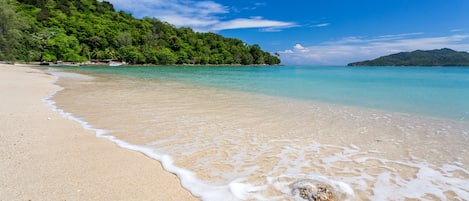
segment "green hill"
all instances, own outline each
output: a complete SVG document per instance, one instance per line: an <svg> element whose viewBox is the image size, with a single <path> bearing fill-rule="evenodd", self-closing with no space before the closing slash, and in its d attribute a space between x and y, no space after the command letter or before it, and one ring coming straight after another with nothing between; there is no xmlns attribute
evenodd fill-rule
<svg viewBox="0 0 469 201"><path fill-rule="evenodd" d="M0 60L9 61L58 61L81 62L92 60L118 60L136 64L245 64L280 64L280 59L261 49L259 45L248 45L238 39L226 38L214 33L199 33L185 27L177 28L172 25L153 18L136 19L132 15L122 11L116 12L112 4L106 1L88 0L0 0Z"/></svg>
<svg viewBox="0 0 469 201"><path fill-rule="evenodd" d="M347 66L469 66L469 53L465 52L460 52L452 50L447 48L432 50L426 51L418 50L411 52L403 52L377 58L378 59L364 61L351 63Z"/></svg>

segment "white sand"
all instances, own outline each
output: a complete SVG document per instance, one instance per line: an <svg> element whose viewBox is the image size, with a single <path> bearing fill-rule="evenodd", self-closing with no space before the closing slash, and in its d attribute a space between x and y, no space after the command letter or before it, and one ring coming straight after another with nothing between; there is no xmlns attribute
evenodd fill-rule
<svg viewBox="0 0 469 201"><path fill-rule="evenodd" d="M105 139L96 138L94 133L85 130L77 123L63 117L49 108L42 100L58 89L53 83L55 78L38 70L23 66L17 66L0 64L0 200L150 200L198 200L182 187L176 176L163 170L159 162L151 159L140 153L120 148Z"/></svg>

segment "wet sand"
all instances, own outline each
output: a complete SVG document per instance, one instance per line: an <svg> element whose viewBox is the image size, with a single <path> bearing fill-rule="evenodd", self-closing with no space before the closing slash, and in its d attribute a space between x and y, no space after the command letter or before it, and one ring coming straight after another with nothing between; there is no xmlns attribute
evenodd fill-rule
<svg viewBox="0 0 469 201"><path fill-rule="evenodd" d="M120 148L111 142L101 138L96 138L93 132L85 130L76 122L67 119L56 112L52 111L46 103L42 100L60 88L54 84L55 78L38 70L23 66L17 66L0 64L0 162L0 200L170 200L199 200L182 187L177 177L163 169L158 161L149 158L140 153Z"/></svg>
<svg viewBox="0 0 469 201"><path fill-rule="evenodd" d="M196 176L182 177L183 184L208 200L294 200L292 193L298 182L320 182L329 184L343 200L403 200L407 199L450 200L466 197L468 172L464 167L467 162L467 124L421 116L284 98L164 80L160 79L144 79L137 77L94 73L75 74L68 72L52 71L61 77L58 84L67 88L53 97L58 107L87 122L94 127L112 131L108 135L138 147L169 155L174 159L174 165L190 171Z"/></svg>

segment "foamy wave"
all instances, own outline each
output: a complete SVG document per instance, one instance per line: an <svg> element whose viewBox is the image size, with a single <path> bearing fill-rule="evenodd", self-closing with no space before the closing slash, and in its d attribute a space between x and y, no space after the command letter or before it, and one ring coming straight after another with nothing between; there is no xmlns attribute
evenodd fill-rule
<svg viewBox="0 0 469 201"><path fill-rule="evenodd" d="M259 116L262 120L253 125L249 124L254 121L247 119L244 115L257 110L242 110L246 105L234 105L231 111L224 107L212 104L205 108L189 104L197 101L187 101L184 97L199 94L205 99L214 93L196 93L189 86L190 95L174 91L174 87L168 89L173 96L165 97L164 91L146 98L144 103L158 102L158 106L142 104L123 112L127 117L132 112L137 110L146 112L133 114L142 119L132 122L132 126L150 118L152 123L138 125L145 129L145 135L168 136L144 145L133 144L111 135L111 131L95 128L85 121L59 109L51 99L55 93L45 100L50 107L65 117L79 123L84 128L95 132L97 137L105 138L124 148L140 152L152 158L160 161L166 170L175 174L179 177L183 186L197 196L206 201L231 200L289 200L300 199L293 192L301 187L321 183L331 186L335 195L341 200L403 200L408 199L431 200L461 200L469 197L469 171L464 168L464 163L446 159L444 164L434 164L422 154L418 157L412 156L412 146L402 146L416 138L404 138L417 126L429 128L428 124L403 124L410 127L400 127L392 121L394 117L376 115L385 119L370 121L355 121L365 126L353 132L362 137L363 143L356 145L346 139L342 146L315 142L311 140L321 133L347 135L355 128L341 125L339 119L344 118L348 122L347 116L340 112L335 116L326 116L337 109L321 112L322 106L309 113L323 115L320 120L325 119L323 125L314 130L304 129L309 127L295 127L302 124L309 125L315 116L306 116L305 120L286 124L287 119L278 113L266 115L263 113L273 108L264 108ZM136 91L133 95L126 91L125 96L105 98L122 102L122 98L143 96L151 91ZM224 103L232 99L235 104L248 99L237 95L220 100ZM387 126L373 130L368 124L385 122ZM210 109L231 113L224 120L221 113L209 114ZM382 128L388 128L391 137L383 139ZM177 165L189 160L194 162L184 168ZM424 130L433 140L435 130ZM259 125L265 122L275 122L286 126L276 126L272 124ZM364 120L352 112L349 118ZM124 109L129 107L129 101L117 108ZM451 136L450 130L436 135ZM308 111L301 111L298 116L305 117ZM193 108L202 108L203 110L190 113ZM401 150L394 155L384 152L391 151ZM262 101L255 108L271 102ZM117 121L109 125L117 125L126 123ZM229 123L243 118L245 122ZM340 139L339 135L327 137L333 139ZM392 146L379 149L384 143ZM220 169L211 164L224 165ZM158 90L164 90L164 86L158 85ZM374 140L365 140L375 134ZM211 154L205 154L204 150L211 150ZM206 177L196 175L200 173L209 175ZM363 117L375 117L364 113ZM305 135L294 135L296 131ZM332 120L337 126L329 125ZM264 122L266 116L272 118ZM103 108L111 111L115 108ZM173 101L180 101L178 106ZM327 133L327 128L334 131ZM461 151L461 156L468 151ZM148 117L143 115L152 112ZM280 130L272 130L271 126ZM152 127L155 123L161 125ZM165 101L169 102L165 108Z"/></svg>
<svg viewBox="0 0 469 201"><path fill-rule="evenodd" d="M95 133L97 137L104 138L114 143L120 147L135 151L141 152L142 153L149 157L160 161L164 169L177 175L181 182L182 186L189 190L194 195L208 201L217 201L221 200L232 201L236 201L244 199L247 192L251 191L251 185L240 183L236 181L233 181L225 185L216 186L207 184L204 182L198 179L195 173L180 167L175 166L172 157L168 155L156 152L152 147L132 144L122 140L117 139L115 136L109 135L111 132L107 130L95 128L83 119L72 116L74 115L56 107L56 102L52 100L55 94L65 89L61 87L43 100L50 108L52 110L58 113L62 116L68 119L79 123L84 129L89 130ZM56 78L56 82L60 77L73 75L75 79L77 74L73 73L65 73L56 71L52 73ZM92 78L84 75L77 77L85 78Z"/></svg>
<svg viewBox="0 0 469 201"><path fill-rule="evenodd" d="M77 79L92 80L93 78L93 77L81 74L68 72L60 71L56 69L52 68L48 68L45 72L49 73L53 75L58 79L59 78L72 78Z"/></svg>

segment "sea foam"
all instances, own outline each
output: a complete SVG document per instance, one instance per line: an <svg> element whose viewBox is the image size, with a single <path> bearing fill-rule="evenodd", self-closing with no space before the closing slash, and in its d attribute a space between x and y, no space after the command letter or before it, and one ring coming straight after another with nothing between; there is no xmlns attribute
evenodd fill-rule
<svg viewBox="0 0 469 201"><path fill-rule="evenodd" d="M182 186L190 191L194 195L201 198L206 201L217 201L221 200L232 201L236 201L246 199L245 195L252 189L257 191L257 189L248 184L244 184L237 181L233 181L225 185L216 186L207 184L196 177L195 173L183 168L175 166L173 163L173 159L168 155L156 152L152 147L132 144L122 140L117 139L115 136L110 135L111 132L107 130L95 128L83 119L75 117L73 114L66 112L56 106L56 102L52 100L55 95L65 89L59 85L59 89L51 94L43 100L50 108L52 110L58 113L65 118L77 122L85 129L94 132L97 137L106 139L114 143L120 147L135 151L142 153L151 158L160 161L165 170L174 174L177 175L181 182ZM63 76L68 78L89 79L93 77L74 73L69 73L57 71L48 71L55 76L55 83Z"/></svg>
<svg viewBox="0 0 469 201"><path fill-rule="evenodd" d="M119 138L113 131L96 129L84 120L58 109L50 96L47 100L52 109L72 120L79 122L84 128L94 131L98 137L103 137L124 148L137 151L161 162L166 170L177 175L185 188L204 200L294 200L293 191L304 185L323 183L332 187L337 197L343 200L398 200L413 199L430 200L428 196L439 200L468 198L469 174L465 166L467 149L459 149L461 155L442 160L433 157L447 157L445 150L428 158L429 150L436 149L444 143L460 148L462 143L451 139L461 131L467 139L467 130L455 129L447 125L441 126L438 120L414 120L413 116L375 111L369 112L330 105L317 106L297 101L275 99L218 90L210 90L172 83L129 83L123 81L127 88L119 88L118 98L104 94L101 101L117 100L113 104L105 102L111 106L103 111L116 110L116 114L126 114L120 118L140 118L131 122L132 127L139 127L144 130L131 131L150 139L141 144L133 143ZM111 122L106 128L128 123L124 121ZM110 86L120 86L117 79ZM186 166L181 166L187 161L195 161ZM100 102L92 99L89 104ZM218 169L214 164L223 166ZM205 101L209 96L211 101Z"/></svg>

